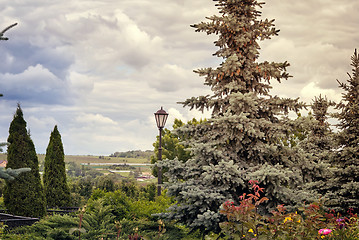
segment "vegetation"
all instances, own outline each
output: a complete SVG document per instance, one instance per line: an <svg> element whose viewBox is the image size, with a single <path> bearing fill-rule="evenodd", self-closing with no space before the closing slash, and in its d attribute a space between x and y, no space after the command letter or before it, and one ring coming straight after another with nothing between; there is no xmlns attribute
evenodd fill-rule
<svg viewBox="0 0 359 240"><path fill-rule="evenodd" d="M14 180L11 181L7 180L3 195L4 195L4 202L6 207L10 213L17 215L33 217L41 217L46 214L45 199L43 188L40 177L38 161L34 145L26 128L26 123L23 117L23 113L19 104L14 117L10 125L8 141L9 142L7 159L8 161L6 168L10 168L14 169L21 168L30 168L31 171L23 173Z"/></svg>
<svg viewBox="0 0 359 240"><path fill-rule="evenodd" d="M174 127L172 131L166 128L163 130L161 142L162 144L162 159L166 160L167 159L176 159L182 162L186 162L191 156L190 152L184 144L184 143L189 137L176 132L176 128L177 129L186 125L185 123L178 119L175 119L172 127ZM155 164L158 160L159 137L157 135L156 140L153 144L154 148L153 154L151 157L151 164ZM194 118L192 120L187 122L187 125L195 125L203 123L206 120L201 120L199 121ZM152 170L152 174L157 177L157 169L155 166ZM164 168L163 173L168 172Z"/></svg>
<svg viewBox="0 0 359 240"><path fill-rule="evenodd" d="M310 190L314 190L319 196L323 196L328 190L329 183L333 177L333 168L330 164L330 160L333 154L333 150L336 147L334 135L327 120L329 107L335 106L335 103L324 98L320 95L314 99L311 107L313 112L303 121L301 125L305 125L306 133L306 137L298 143L296 149L301 157L301 164L300 168L303 184L303 188Z"/></svg>
<svg viewBox="0 0 359 240"><path fill-rule="evenodd" d="M123 158L140 158L149 159L153 153L151 150L144 151L138 150L131 150L133 151L121 152L116 152L110 155L110 157Z"/></svg>
<svg viewBox="0 0 359 240"><path fill-rule="evenodd" d="M7 27L0 32L0 40L4 40L4 41L8 40L8 37L4 37L5 32L17 25L17 23L15 23ZM0 98L2 95L3 94L0 94Z"/></svg>
<svg viewBox="0 0 359 240"><path fill-rule="evenodd" d="M205 84L211 87L212 95L195 97L182 102L184 106L201 110L208 109L212 113L210 119L203 121L192 120L186 124L176 118L172 131L165 128L163 138L163 161L157 163L158 138L154 145L155 151L140 151L116 152L110 156L65 156L60 135L56 126L51 134L46 156L40 154L40 160L44 162L44 185L48 206L57 207L72 205L80 208L76 214L45 216L45 197L40 179L38 158L19 104L10 126L7 155L0 154L0 158L7 156L8 162L7 169L0 173L0 179L5 173L4 204L10 212L19 215L41 217L39 222L31 226L9 230L0 224L0 239L198 239L355 239L359 239L359 186L358 181L359 137L359 55L356 50L351 58L353 70L347 83L338 83L344 92L342 101L337 104L320 95L313 99L309 116L302 116L298 111L307 106L296 99L288 99L270 95L270 80L282 81L290 77L286 70L288 63L259 62L259 40L269 39L278 34L271 19L258 20L261 14L258 10L264 4L253 0L215 0L221 16L208 17L209 21L193 25L197 32L201 31L220 36L214 44L220 48L214 55L223 58L223 62L216 68L207 68L196 70L199 75L205 77ZM147 182L140 184L133 178L110 173L106 175L101 172L81 163L107 162L120 163L149 161L167 170L168 182L162 196L156 196L156 185ZM338 132L333 131L328 121L330 107L336 107L337 112L331 116L338 118ZM298 117L294 120L287 117L290 111L296 112ZM114 165L113 168L130 169L129 165ZM131 175L139 174L142 170L137 168Z"/></svg>
<svg viewBox="0 0 359 240"><path fill-rule="evenodd" d="M142 187L132 182L124 182L118 185L118 189L112 192L99 189L95 189L85 207L81 208L77 215L61 215L48 216L32 226L19 229L15 229L6 234L3 239L7 239L15 236L19 234L25 239L33 237L33 239L78 239L81 233L81 239L99 239L102 237L105 239L129 239L129 236L142 236L151 239L182 239L189 235L189 239L197 239L196 235L190 235L185 227L169 223L164 223L152 214L164 211L172 203L172 199L164 195L159 197L156 196L156 187L154 184Z"/></svg>
<svg viewBox="0 0 359 240"><path fill-rule="evenodd" d="M43 180L46 199L48 207L65 207L70 205L70 192L67 183L65 167L63 146L60 133L59 132L57 126L55 126L51 134L49 143L46 152L44 167L44 171Z"/></svg>
<svg viewBox="0 0 359 240"><path fill-rule="evenodd" d="M337 214L333 211L325 212L320 203L313 203L299 209L295 212L287 212L285 206L279 204L276 210L273 210L270 215L259 214L259 207L269 199L260 195L265 191L257 185L258 181L249 181L253 192L247 195L243 194L240 198L240 203L237 207L232 201L227 201L222 205L221 214L226 215L226 220L220 224L221 228L221 239L300 239L304 240L321 239L359 239L359 228L358 230L359 218L357 215L350 212L347 218Z"/></svg>
<svg viewBox="0 0 359 240"><path fill-rule="evenodd" d="M330 182L331 189L327 192L328 206L342 212L350 208L359 213L359 180L358 176L359 170L359 128L358 130L359 122L359 56L356 50L351 58L352 74L348 74L349 78L345 84L338 81L340 86L344 91L341 102L336 106L339 111L335 116L338 118L339 122L337 126L341 131L336 136L339 146L332 159L332 163L337 169L334 173L335 177Z"/></svg>
<svg viewBox="0 0 359 240"><path fill-rule="evenodd" d="M271 80L282 81L291 77L285 70L290 65L286 62L281 63L257 62L259 55L259 45L257 41L269 39L279 33L274 27L273 20L259 20L260 13L257 9L264 4L256 1L233 1L219 0L216 5L221 15L208 17L209 22L203 22L193 25L197 32L204 32L218 35L218 40L214 43L220 49L213 54L225 60L216 68L207 68L196 70L199 75L205 77L205 85L210 86L213 93L207 96L194 97L183 102L182 105L200 110L209 109L212 113L211 118L202 124L182 126L175 133L191 137L184 142L190 147L192 158L184 163L175 159L161 162L161 166L168 168L168 176L170 183L168 187L168 193L176 199L177 203L169 208L169 212L160 216L170 220L177 220L194 230L198 229L204 233L211 231L220 232L219 224L225 217L218 212L222 202L229 198L236 202L240 194L249 190L245 182L256 176L266 188L266 193L270 199L270 204L266 205L266 211L280 203L297 203L309 195L297 187L302 185L302 177L297 169L298 159L294 150L280 143L279 140L286 136L290 126L279 116L286 116L290 110L297 112L305 105L296 99L286 99L275 96L269 94Z"/></svg>
<svg viewBox="0 0 359 240"><path fill-rule="evenodd" d="M3 152L3 147L7 146L7 143L0 143L0 153Z"/></svg>

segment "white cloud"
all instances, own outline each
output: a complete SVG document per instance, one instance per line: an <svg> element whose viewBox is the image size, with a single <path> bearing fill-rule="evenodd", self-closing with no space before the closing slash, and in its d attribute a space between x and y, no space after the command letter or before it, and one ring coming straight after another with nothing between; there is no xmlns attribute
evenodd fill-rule
<svg viewBox="0 0 359 240"><path fill-rule="evenodd" d="M92 127L94 126L99 127L111 125L117 125L117 123L115 121L108 117L103 116L100 114L89 114L83 113L81 114L75 118L76 122L80 123L81 124L87 124L91 126Z"/></svg>
<svg viewBox="0 0 359 240"><path fill-rule="evenodd" d="M303 99L304 100L308 103L311 103L314 98L314 97L318 97L320 94L323 98L325 96L330 100L334 101L338 103L339 102L341 98L341 94L332 89L323 89L319 87L318 86L315 82L311 82L301 89L301 92L300 92Z"/></svg>
<svg viewBox="0 0 359 240"><path fill-rule="evenodd" d="M153 113L162 105L170 114L166 127L172 127L174 118L180 118L184 121L209 116L175 103L191 97L209 94L209 88L203 85L204 78L200 78L191 70L204 67L217 66L222 60L212 56L217 49L213 44L217 37L195 32L189 25L205 20L206 16L218 14L213 2L206 0L166 0L150 1L146 0L60 1L35 0L31 1L9 1L0 11L0 19L5 27L15 21L20 24L6 33L10 40L0 42L0 92L5 95L0 100L0 140L6 138L9 125L16 108L16 103L20 101L38 151L44 153L54 124L58 124L67 154L108 154L118 151L136 149L150 149L158 131L155 124ZM267 2L261 10L264 17L275 18L276 27L281 30L279 36L262 43L261 60L278 61L287 61L292 65L288 70L294 77L280 84L273 83L273 94L289 97L299 97L307 102L320 94L328 95L328 99L337 100L341 95L336 80L345 81L350 70L350 57L358 44L359 12L359 2L350 0L337 1L331 0L286 1L272 0Z"/></svg>

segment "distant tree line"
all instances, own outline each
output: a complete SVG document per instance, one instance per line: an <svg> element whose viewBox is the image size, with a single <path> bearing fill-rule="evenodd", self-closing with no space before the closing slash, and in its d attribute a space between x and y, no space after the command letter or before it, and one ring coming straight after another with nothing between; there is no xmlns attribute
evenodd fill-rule
<svg viewBox="0 0 359 240"><path fill-rule="evenodd" d="M143 150L130 150L132 151L120 152L116 152L110 155L110 157L130 158L142 158L147 159L149 160L153 154L153 151L151 150L141 151Z"/></svg>

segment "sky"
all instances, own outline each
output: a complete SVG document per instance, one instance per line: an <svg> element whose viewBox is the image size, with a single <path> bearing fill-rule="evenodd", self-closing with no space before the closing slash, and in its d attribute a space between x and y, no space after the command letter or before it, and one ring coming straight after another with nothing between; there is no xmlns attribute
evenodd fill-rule
<svg viewBox="0 0 359 240"><path fill-rule="evenodd" d="M211 55L218 49L214 46L215 36L195 32L189 25L205 21L206 16L219 15L214 1L208 0L87 0L65 1L56 0L10 1L0 0L0 31L13 23L19 24L5 33L9 40L0 42L0 92L4 95L0 100L0 142L6 141L10 124L19 102L23 111L25 120L38 153L45 153L52 129L57 125L61 135L66 155L108 155L117 151L140 150L153 150L153 143L158 132L153 114L162 106L170 114L165 127L170 129L175 118L187 121L193 118L209 117L176 103L191 97L208 94L210 89L203 85L204 79L196 75L193 70L205 67L216 67L223 60ZM261 10L262 18L275 19L276 28L280 30L279 36L260 42L260 61L288 61L291 65L287 70L293 77L279 84L273 83L272 95L295 98L308 103L321 93L331 100L340 102L342 91L338 86L337 79L343 83L348 79L347 72L351 72L350 60L355 48L359 48L359 1L347 0L314 0L294 1L268 0Z"/></svg>

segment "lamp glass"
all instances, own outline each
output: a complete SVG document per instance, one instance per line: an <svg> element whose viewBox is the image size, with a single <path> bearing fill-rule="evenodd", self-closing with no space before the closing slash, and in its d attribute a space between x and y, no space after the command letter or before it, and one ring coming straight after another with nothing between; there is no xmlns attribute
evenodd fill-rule
<svg viewBox="0 0 359 240"><path fill-rule="evenodd" d="M156 122L158 128L163 128L165 125L168 115L169 114L165 112L162 108L162 106L160 110L159 110L155 113L154 113L156 121Z"/></svg>

